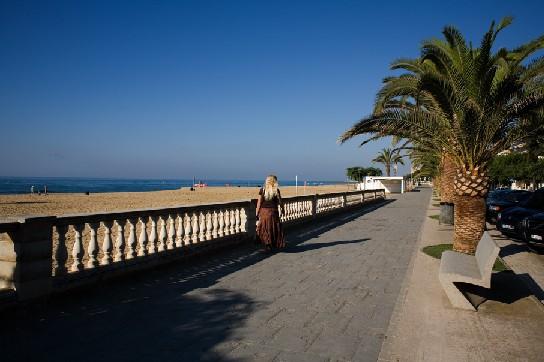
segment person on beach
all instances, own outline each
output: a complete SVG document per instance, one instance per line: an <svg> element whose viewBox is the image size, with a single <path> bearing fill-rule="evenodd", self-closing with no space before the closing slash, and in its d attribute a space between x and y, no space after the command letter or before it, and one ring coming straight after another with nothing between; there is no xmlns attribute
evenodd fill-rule
<svg viewBox="0 0 544 362"><path fill-rule="evenodd" d="M256 230L258 238L263 245L266 251L270 251L280 249L285 247L284 233L280 219L280 209L283 214L283 206L280 191L278 187L278 182L277 177L273 175L269 175L266 179L264 185L260 190L256 211L257 217L259 221Z"/></svg>

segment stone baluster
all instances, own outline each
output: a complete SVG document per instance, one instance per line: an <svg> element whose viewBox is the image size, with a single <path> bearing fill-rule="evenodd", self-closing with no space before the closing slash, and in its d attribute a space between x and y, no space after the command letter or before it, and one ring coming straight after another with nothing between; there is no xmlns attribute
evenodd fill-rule
<svg viewBox="0 0 544 362"><path fill-rule="evenodd" d="M224 223L225 221L224 234L225 236L230 235L230 213L228 209L224 211Z"/></svg>
<svg viewBox="0 0 544 362"><path fill-rule="evenodd" d="M193 220L192 229L193 227L192 242L194 244L196 244L198 241L199 227L199 223L198 216L195 211L192 218Z"/></svg>
<svg viewBox="0 0 544 362"><path fill-rule="evenodd" d="M243 233L247 232L248 222L248 220L246 210L245 208L242 208L240 212L241 221L240 228Z"/></svg>
<svg viewBox="0 0 544 362"><path fill-rule="evenodd" d="M147 255L147 245L148 239L147 241L146 223L144 218L143 217L139 217L138 219L139 223L140 221L141 229L138 241L139 245L138 252L137 256L143 256Z"/></svg>
<svg viewBox="0 0 544 362"><path fill-rule="evenodd" d="M205 216L202 211L199 214L198 218L199 222L199 241L201 242L206 240L206 221Z"/></svg>
<svg viewBox="0 0 544 362"><path fill-rule="evenodd" d="M191 234L192 230L191 227L191 220L190 216L186 213L184 217L185 221L184 240L184 244L187 245L191 244Z"/></svg>
<svg viewBox="0 0 544 362"><path fill-rule="evenodd" d="M209 211L207 211L205 216L206 220L206 240L211 240L212 238L212 226L213 228L212 221L212 216Z"/></svg>
<svg viewBox="0 0 544 362"><path fill-rule="evenodd" d="M74 241L72 249L72 263L70 269L71 272L75 272L79 271L83 269L82 258L83 253L82 252L82 238L81 236L84 225L78 224L73 225L74 233Z"/></svg>
<svg viewBox="0 0 544 362"><path fill-rule="evenodd" d="M116 262L124 260L124 246L125 242L124 237L124 226L122 221L116 220L117 228L118 232L117 233L117 237L115 245L114 260Z"/></svg>
<svg viewBox="0 0 544 362"><path fill-rule="evenodd" d="M110 221L103 221L102 224L104 227L104 236L102 246L102 251L103 255L101 260L100 263L102 265L109 265L112 261L112 257L111 253L112 249L111 232L112 222Z"/></svg>
<svg viewBox="0 0 544 362"><path fill-rule="evenodd" d="M68 257L68 250L66 245L66 241L67 225L57 225L56 228L58 235L58 245L55 254L55 258L57 263L56 267L54 271L55 276L65 274L67 271L66 265Z"/></svg>
<svg viewBox="0 0 544 362"><path fill-rule="evenodd" d="M171 213L168 216L168 223L169 227L168 230L167 245L167 249L170 250L174 249L174 243L176 238L175 221L175 214L173 218Z"/></svg>
<svg viewBox="0 0 544 362"><path fill-rule="evenodd" d="M167 235L166 224L166 223L165 219L163 215L159 216L159 233L157 246L158 252L161 252L165 250L165 243Z"/></svg>
<svg viewBox="0 0 544 362"><path fill-rule="evenodd" d="M88 257L87 264L87 268L92 269L98 266L98 250L97 235L98 223L87 223L90 230L90 237L88 246L87 251Z"/></svg>
<svg viewBox="0 0 544 362"><path fill-rule="evenodd" d="M239 233L240 231L240 209L237 207L235 211L235 233Z"/></svg>
<svg viewBox="0 0 544 362"><path fill-rule="evenodd" d="M127 221L129 229L129 234L127 242L127 250L125 258L128 259L133 259L136 255L135 247L136 241L136 230L135 226L136 220L134 219L128 219Z"/></svg>
<svg viewBox="0 0 544 362"><path fill-rule="evenodd" d="M224 231L225 223L224 218L224 214L223 210L220 210L218 217L219 227L218 231L218 235L219 237L223 237L225 235Z"/></svg>
<svg viewBox="0 0 544 362"><path fill-rule="evenodd" d="M181 214L177 214L178 226L176 232L175 246L178 247L182 247L183 245L183 215Z"/></svg>
<svg viewBox="0 0 544 362"><path fill-rule="evenodd" d="M213 210L212 221L213 228L212 231L212 238L217 238L218 236L218 229L219 225L218 218L217 210Z"/></svg>
<svg viewBox="0 0 544 362"><path fill-rule="evenodd" d="M231 209L230 212L230 233L231 235L235 233L235 215L234 209Z"/></svg>
<svg viewBox="0 0 544 362"><path fill-rule="evenodd" d="M157 249L157 244L156 246L157 240L157 228L156 217L154 216L150 216L149 218L151 222L151 228L149 237L148 254L151 254L156 253Z"/></svg>

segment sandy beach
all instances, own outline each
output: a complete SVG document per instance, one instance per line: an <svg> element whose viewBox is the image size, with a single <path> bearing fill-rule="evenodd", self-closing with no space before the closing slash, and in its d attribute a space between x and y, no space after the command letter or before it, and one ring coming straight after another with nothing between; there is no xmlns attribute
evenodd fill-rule
<svg viewBox="0 0 544 362"><path fill-rule="evenodd" d="M255 187L206 187L190 191L187 187L179 190L143 192L96 193L87 195L81 193L73 194L69 193L59 194L37 195L24 194L16 195L0 195L0 218L7 218L34 215L58 215L116 211L123 210L167 207L171 206L201 204L251 199L256 198L259 189ZM349 185L327 185L325 186L310 186L298 188L298 195L309 194L352 191ZM295 186L281 187L282 197L296 196Z"/></svg>

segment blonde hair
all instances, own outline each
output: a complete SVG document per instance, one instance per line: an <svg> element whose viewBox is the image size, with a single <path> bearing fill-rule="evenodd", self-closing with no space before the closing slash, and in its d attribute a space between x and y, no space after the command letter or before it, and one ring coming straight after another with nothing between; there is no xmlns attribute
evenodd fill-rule
<svg viewBox="0 0 544 362"><path fill-rule="evenodd" d="M274 175L268 175L265 181L264 190L264 199L268 201L271 200L278 195L278 181L276 176Z"/></svg>

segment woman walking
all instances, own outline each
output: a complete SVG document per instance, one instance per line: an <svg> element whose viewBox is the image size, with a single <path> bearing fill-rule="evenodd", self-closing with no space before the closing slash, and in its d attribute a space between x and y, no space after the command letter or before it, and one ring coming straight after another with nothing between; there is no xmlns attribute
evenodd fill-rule
<svg viewBox="0 0 544 362"><path fill-rule="evenodd" d="M278 187L278 182L277 177L273 175L269 175L265 181L264 187L260 189L259 194L256 211L259 222L257 226L257 235L264 246L265 250L270 251L274 249L280 249L285 247L284 236L279 214L280 208L283 214L283 206L280 191Z"/></svg>

